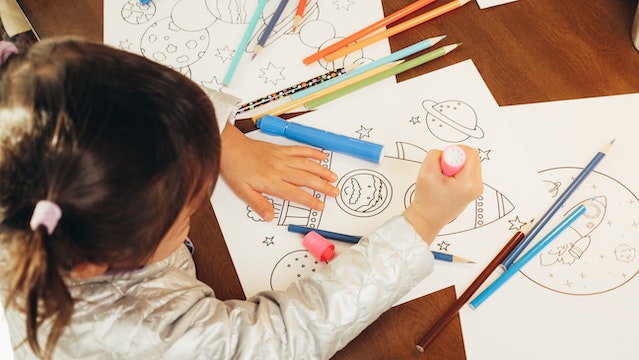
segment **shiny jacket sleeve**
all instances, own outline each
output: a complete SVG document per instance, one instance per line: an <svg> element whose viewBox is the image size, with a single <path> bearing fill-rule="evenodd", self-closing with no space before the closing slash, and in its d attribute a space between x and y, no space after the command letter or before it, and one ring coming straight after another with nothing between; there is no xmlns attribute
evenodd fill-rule
<svg viewBox="0 0 639 360"><path fill-rule="evenodd" d="M433 257L427 246L403 217L395 217L344 253L339 255L323 270L293 284L285 292L271 291L261 293L247 301L232 301L220 302L214 299L202 299L192 305L187 314L195 323L186 327L181 339L167 350L170 358L186 358L190 355L203 358L238 359L327 359L349 342L428 274L432 271Z"/></svg>

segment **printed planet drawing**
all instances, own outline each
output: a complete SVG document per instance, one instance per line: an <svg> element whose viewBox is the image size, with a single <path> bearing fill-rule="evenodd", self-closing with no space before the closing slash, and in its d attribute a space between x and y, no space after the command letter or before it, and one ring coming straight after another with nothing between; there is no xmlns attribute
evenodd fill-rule
<svg viewBox="0 0 639 360"><path fill-rule="evenodd" d="M568 229L561 234L540 254L537 262L528 264L520 271L528 278L542 287L561 293L573 295L589 295L603 293L619 287L633 279L639 271L639 260L636 253L639 246L639 199L625 186L616 180L600 172L593 171L572 196L558 214L563 215L582 202L594 199L594 205ZM558 167L544 170L540 172L549 191L554 196L559 195L578 173L581 169L570 167Z"/></svg>
<svg viewBox="0 0 639 360"><path fill-rule="evenodd" d="M314 257L310 252L304 249L303 249L290 252L282 257L276 264L271 273L270 278L270 287L274 290L285 290L293 281L307 276L321 269L326 266L326 263L321 262Z"/></svg>
<svg viewBox="0 0 639 360"><path fill-rule="evenodd" d="M122 5L120 13L123 21L132 26L145 26L144 31L139 39L128 38L119 40L120 47L126 50L135 51L137 46L141 55L176 70L209 88L221 91L226 87L220 83L223 74L238 48L239 40L238 35L244 31L251 18L259 0L181 0L170 2L149 3L145 5L135 0L126 0ZM353 1L328 3L315 0L308 0L304 15L296 33L291 32L297 4L293 2L289 3L265 44L265 48L284 39L297 39L296 48L300 49L300 55L316 51L340 39L344 34L339 35L334 25L326 19L321 19L321 6L329 7L347 13ZM278 51L274 51L268 56L262 56L265 62L255 61L256 67L260 72L254 76L272 91L271 86L279 86L287 80L290 57L284 56ZM265 29L276 8L279 3L269 1L266 5L253 35L244 51L248 53L252 53L258 39ZM320 61L320 65L327 70L332 70L353 64L360 64L373 61L364 55L364 51L358 51L332 62ZM237 36L221 36L221 34L233 34Z"/></svg>
<svg viewBox="0 0 639 360"><path fill-rule="evenodd" d="M477 115L474 109L466 103L458 100L449 100L438 103L432 100L426 100L421 103L426 113L426 124L430 132L436 137L446 142L457 143L462 142L469 138L482 138L484 135L482 128L477 125Z"/></svg>

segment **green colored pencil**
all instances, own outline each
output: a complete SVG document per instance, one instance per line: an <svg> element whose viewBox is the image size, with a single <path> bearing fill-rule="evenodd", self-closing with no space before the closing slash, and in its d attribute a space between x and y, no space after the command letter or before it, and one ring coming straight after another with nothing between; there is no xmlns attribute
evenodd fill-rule
<svg viewBox="0 0 639 360"><path fill-rule="evenodd" d="M455 43L457 44L447 45L434 50L415 58L400 64L373 76L323 96L317 99L308 102L304 105L308 109L314 109L326 103L384 79L436 59L445 55L458 47L462 43Z"/></svg>

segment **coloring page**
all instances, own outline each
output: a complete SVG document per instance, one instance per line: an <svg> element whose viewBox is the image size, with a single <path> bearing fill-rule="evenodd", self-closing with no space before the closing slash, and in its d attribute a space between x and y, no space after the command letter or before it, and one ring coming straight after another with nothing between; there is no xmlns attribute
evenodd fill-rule
<svg viewBox="0 0 639 360"><path fill-rule="evenodd" d="M614 139L613 145L595 169L584 180L535 239L539 240L576 206L592 199L593 203L582 216L550 243L530 262L475 310L463 309L461 314L466 350L469 358L518 359L561 358L586 359L626 359L635 357L634 325L639 321L636 304L639 293L637 278L639 271L639 188L634 160L639 151L635 137L639 132L636 120L638 94L614 96L503 107L503 111L530 157L551 199L546 205L546 209L601 149Z"/></svg>
<svg viewBox="0 0 639 360"><path fill-rule="evenodd" d="M371 232L392 216L400 214L412 201L416 176L422 161L429 149L442 149L448 145L461 143L477 148L481 159L485 192L443 229L431 246L432 250L456 255L472 260L476 264L467 264L436 262L435 271L406 297L404 301L453 285L464 289L516 231L534 216L549 197L514 136L482 79L471 61L467 61L391 86L378 83L327 104L312 112L296 117L292 121L383 145L383 160L377 164L328 150L329 158L322 164L338 174L339 195L334 198L318 193L313 195L326 203L324 211L315 211L291 202L269 197L276 211L275 219L269 223L264 222L232 193L223 181L219 181L211 200L247 297L261 290L286 288L291 282L326 266L308 253L302 245L302 235L286 231L291 224L361 236ZM248 135L255 138L283 144L295 143L284 139L262 134L256 131ZM335 242L337 256L350 244Z"/></svg>
<svg viewBox="0 0 639 360"><path fill-rule="evenodd" d="M265 29L280 1L267 1L255 29L245 49L237 49L258 5L258 0L170 0L152 1L145 6L137 0L109 0L104 2L104 43L139 54L181 72L202 86L234 95L248 102L333 70L370 62L390 53L390 48L387 41L382 41L331 62L322 60L307 66L303 64L302 59L384 17L381 3L362 0L308 1L302 21L294 33L293 22L298 3L294 1L289 1L260 53L252 59L257 41ZM242 51L240 63L227 87L221 83L237 51Z"/></svg>

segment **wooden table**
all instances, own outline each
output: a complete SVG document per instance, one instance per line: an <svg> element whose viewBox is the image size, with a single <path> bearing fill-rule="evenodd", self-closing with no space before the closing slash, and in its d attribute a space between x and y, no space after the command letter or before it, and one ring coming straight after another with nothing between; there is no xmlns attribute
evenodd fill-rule
<svg viewBox="0 0 639 360"><path fill-rule="evenodd" d="M639 92L639 54L632 45L629 33L638 0L574 1L540 0L524 0L482 11L475 2L389 39L393 51L429 37L446 34L451 42L462 41L464 45L447 56L404 73L397 78L401 81L467 59L472 59L499 104L507 105ZM402 359L419 357L414 351L414 344L456 298L454 290L449 288L396 307L386 313L337 355L334 359ZM59 35L79 35L95 41L102 41L103 0L72 1L68 0L17 0L39 37L44 38ZM207 201L193 219L191 237L197 245L196 258L199 278L212 286L220 299L245 298L212 208ZM432 344L421 359L465 359L460 323L457 317ZM385 14L389 14L412 2L408 0L383 0ZM442 3L425 8L430 10Z"/></svg>

